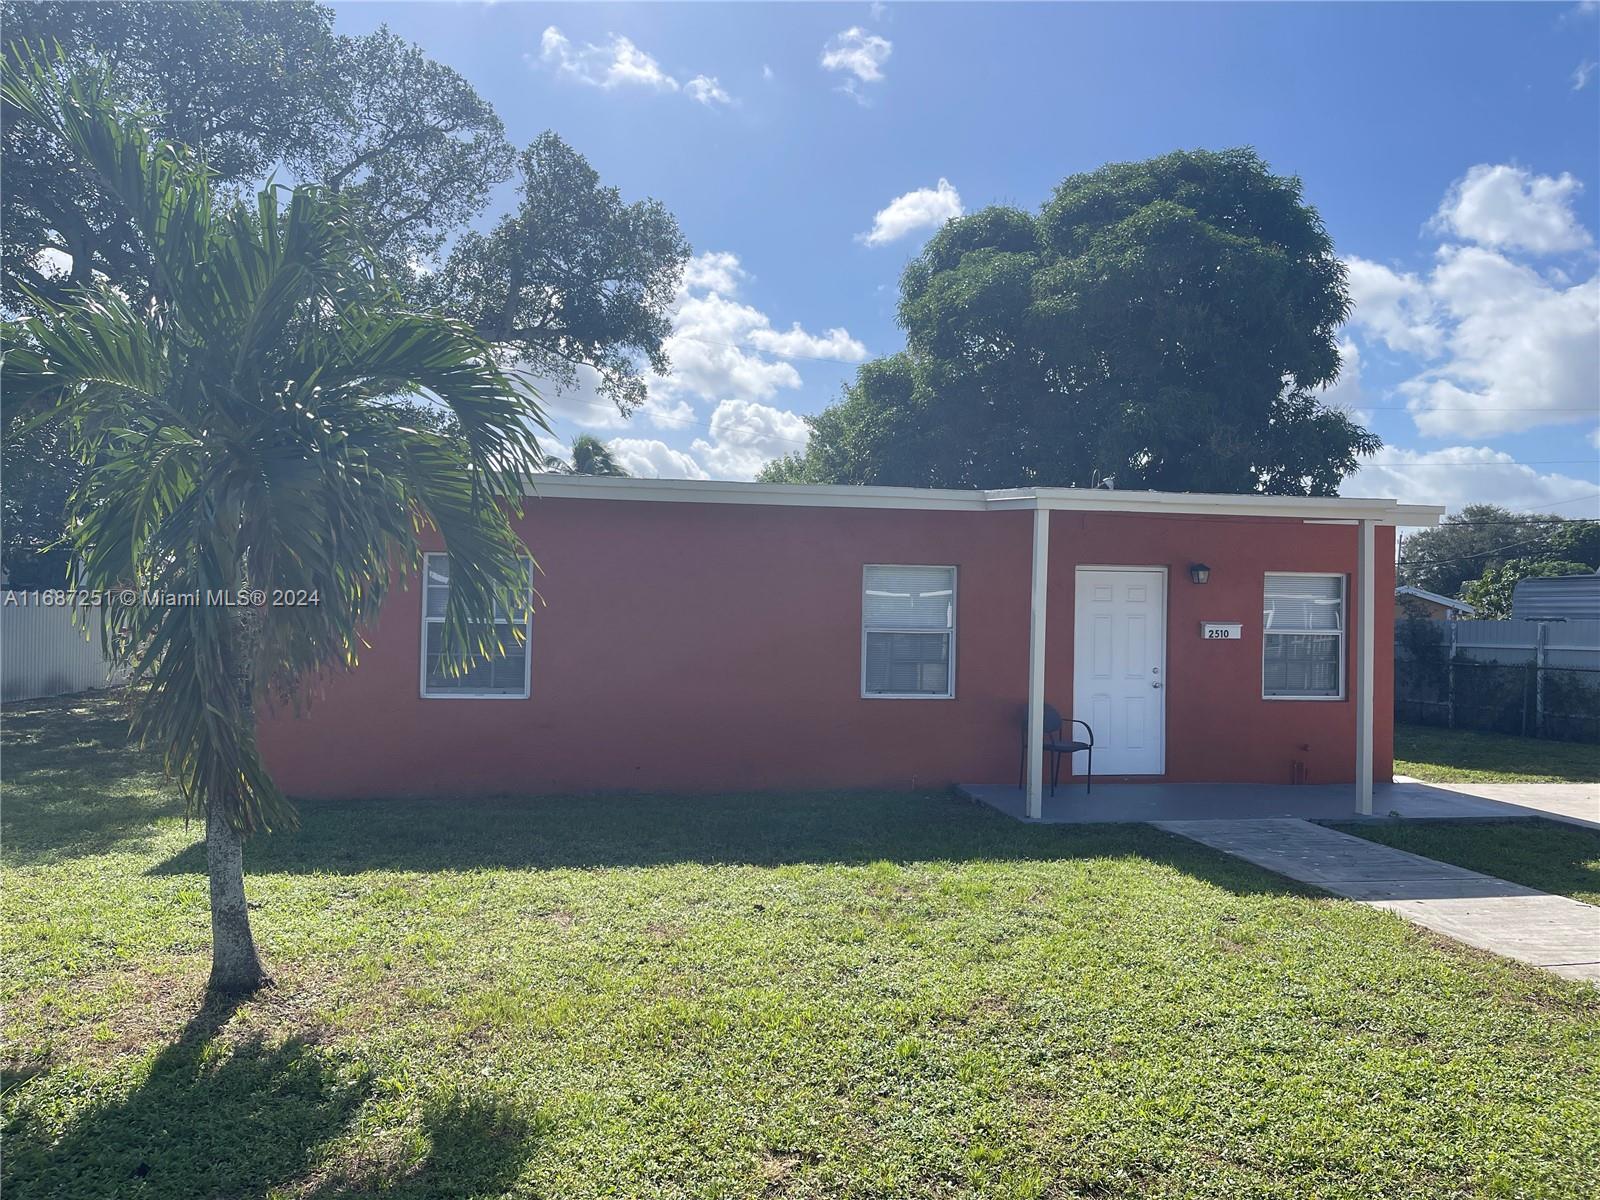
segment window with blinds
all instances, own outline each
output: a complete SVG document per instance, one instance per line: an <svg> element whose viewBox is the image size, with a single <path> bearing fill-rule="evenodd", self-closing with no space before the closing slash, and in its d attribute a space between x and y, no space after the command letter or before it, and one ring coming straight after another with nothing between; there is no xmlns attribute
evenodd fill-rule
<svg viewBox="0 0 1600 1200"><path fill-rule="evenodd" d="M864 568L862 613L863 633L862 696L892 698L949 698L953 696L956 576L955 567L915 566L868 566Z"/></svg>
<svg viewBox="0 0 1600 1200"><path fill-rule="evenodd" d="M1282 699L1342 699L1344 694L1345 582L1343 575L1266 574L1264 602L1263 697Z"/></svg>
<svg viewBox="0 0 1600 1200"><path fill-rule="evenodd" d="M463 698L526 698L529 694L529 656L531 637L532 560L528 558L530 605L520 612L507 613L497 604L493 618L502 650L498 657L479 663L463 675L449 675L442 669L442 634L449 589L449 560L446 554L428 554L424 557L422 694L426 697ZM519 625L523 635L519 644L515 631Z"/></svg>

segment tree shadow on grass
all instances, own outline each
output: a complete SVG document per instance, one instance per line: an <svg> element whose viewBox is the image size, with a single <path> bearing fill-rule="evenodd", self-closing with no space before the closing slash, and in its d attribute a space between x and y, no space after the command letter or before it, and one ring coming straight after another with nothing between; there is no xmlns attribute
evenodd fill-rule
<svg viewBox="0 0 1600 1200"><path fill-rule="evenodd" d="M349 1131L373 1087L364 1067L300 1037L270 1043L259 1034L222 1034L239 1003L212 1000L194 1017L126 1095L90 1108L58 1137L26 1104L26 1096L11 1096L0 1185L8 1199L109 1196L261 1198L282 1189L327 1200L368 1195L405 1196L475 1195L502 1190L518 1175L533 1147L532 1127L509 1105L491 1097L465 1096L448 1089L423 1103L420 1119L422 1138L398 1163L367 1153L358 1138L350 1169L328 1170L322 1160L329 1144Z"/></svg>
<svg viewBox="0 0 1600 1200"><path fill-rule="evenodd" d="M529 870L649 867L686 863L718 865L864 864L878 862L1062 861L1138 857L1164 864L1237 893L1314 894L1287 881L1147 825L1025 825L951 793L827 792L694 796L547 797L480 800L311 801L301 802L299 830L251 839L245 850L248 874L361 873L372 871ZM152 874L204 873L204 848L199 843L150 868Z"/></svg>
<svg viewBox="0 0 1600 1200"><path fill-rule="evenodd" d="M258 1035L218 1037L239 1006L236 1002L212 1001L190 1020L179 1036L156 1056L144 1077L125 1095L88 1108L57 1140L21 1097L5 1132L4 1193L11 1198L83 1196L261 1196L272 1186L303 1176L318 1147L338 1133L351 1119L368 1092L365 1079L303 1039L293 1038L271 1045Z"/></svg>
<svg viewBox="0 0 1600 1200"><path fill-rule="evenodd" d="M184 809L175 789L162 778L156 756L129 744L129 705L125 691L103 691L3 706L4 835L6 863L13 865L34 865L111 851L137 849L136 838L159 819L181 814Z"/></svg>
<svg viewBox="0 0 1600 1200"><path fill-rule="evenodd" d="M324 1177L304 1193L305 1200L357 1200L369 1197L408 1199L491 1196L503 1193L514 1183L533 1152L540 1130L510 1099L488 1095L471 1095L449 1088L425 1102L420 1116L421 1157L389 1159L380 1154L361 1152L351 1162Z"/></svg>

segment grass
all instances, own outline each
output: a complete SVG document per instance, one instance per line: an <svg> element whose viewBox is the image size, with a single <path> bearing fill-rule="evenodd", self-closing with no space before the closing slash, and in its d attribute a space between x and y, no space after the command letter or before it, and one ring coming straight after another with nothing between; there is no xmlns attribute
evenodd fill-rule
<svg viewBox="0 0 1600 1200"><path fill-rule="evenodd" d="M1568 1197L1590 1193L1600 1174L1600 993L1433 938L1385 913L1318 895L1147 827L1028 827L938 793L307 804L302 829L246 848L256 933L279 984L244 1004L201 1006L208 931L197 827L185 824L147 760L121 746L111 700L15 708L4 725L4 1191L8 1200L42 1197L955 1197Z"/></svg>
<svg viewBox="0 0 1600 1200"><path fill-rule="evenodd" d="M1541 783L1564 782L1600 782L1600 746L1474 731L1401 724L1395 730L1395 772L1428 782L1520 782Z"/></svg>
<svg viewBox="0 0 1600 1200"><path fill-rule="evenodd" d="M1411 821L1343 823L1332 827L1353 835L1534 888L1600 905L1600 831L1539 818L1509 820ZM1595 917L1600 930L1600 912Z"/></svg>

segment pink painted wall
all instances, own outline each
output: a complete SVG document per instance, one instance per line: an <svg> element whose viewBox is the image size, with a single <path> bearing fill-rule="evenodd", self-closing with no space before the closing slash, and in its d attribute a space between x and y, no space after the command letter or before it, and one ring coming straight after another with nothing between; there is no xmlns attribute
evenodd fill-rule
<svg viewBox="0 0 1600 1200"><path fill-rule="evenodd" d="M264 715L259 736L269 766L292 795L455 795L643 789L686 792L813 787L905 787L1015 780L1020 707L1026 693L1031 513L819 508L542 498L531 503L521 528L542 569L532 643L532 696L526 700L419 698L419 588L394 593L356 670L329 679L301 718L286 710ZM1053 514L1047 697L1065 711L1071 707L1074 564L1169 566L1167 780L1286 781L1294 759L1308 763L1313 783L1350 780L1354 772L1354 702L1277 702L1260 700L1261 590L1265 571L1354 571L1356 529L1291 521ZM860 585L865 563L955 564L959 569L956 696L955 700L860 699ZM1392 603L1377 608L1377 761L1381 779L1392 762ZM1240 643L1204 643L1197 634L1200 620L1244 621ZM1379 530L1377 595L1392 595L1392 530ZM1190 584L1186 567L1200 559L1214 568L1209 585Z"/></svg>

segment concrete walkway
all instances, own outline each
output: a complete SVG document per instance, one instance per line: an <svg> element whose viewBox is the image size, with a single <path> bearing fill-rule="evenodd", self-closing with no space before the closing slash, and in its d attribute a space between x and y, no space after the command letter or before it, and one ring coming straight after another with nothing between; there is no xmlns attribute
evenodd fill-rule
<svg viewBox="0 0 1600 1200"><path fill-rule="evenodd" d="M1540 967L1563 977L1600 984L1600 908L1491 877L1354 837L1299 818L1270 819L1174 820L1153 822L1157 827L1243 859L1255 865L1346 898L1391 911L1408 920L1472 946Z"/></svg>
<svg viewBox="0 0 1600 1200"><path fill-rule="evenodd" d="M1600 784L1592 783L1424 783L1402 775L1396 777L1390 790L1401 798L1400 811L1405 815L1406 806L1416 806L1426 795L1438 800L1442 792L1514 810L1484 815L1534 815L1600 830Z"/></svg>

